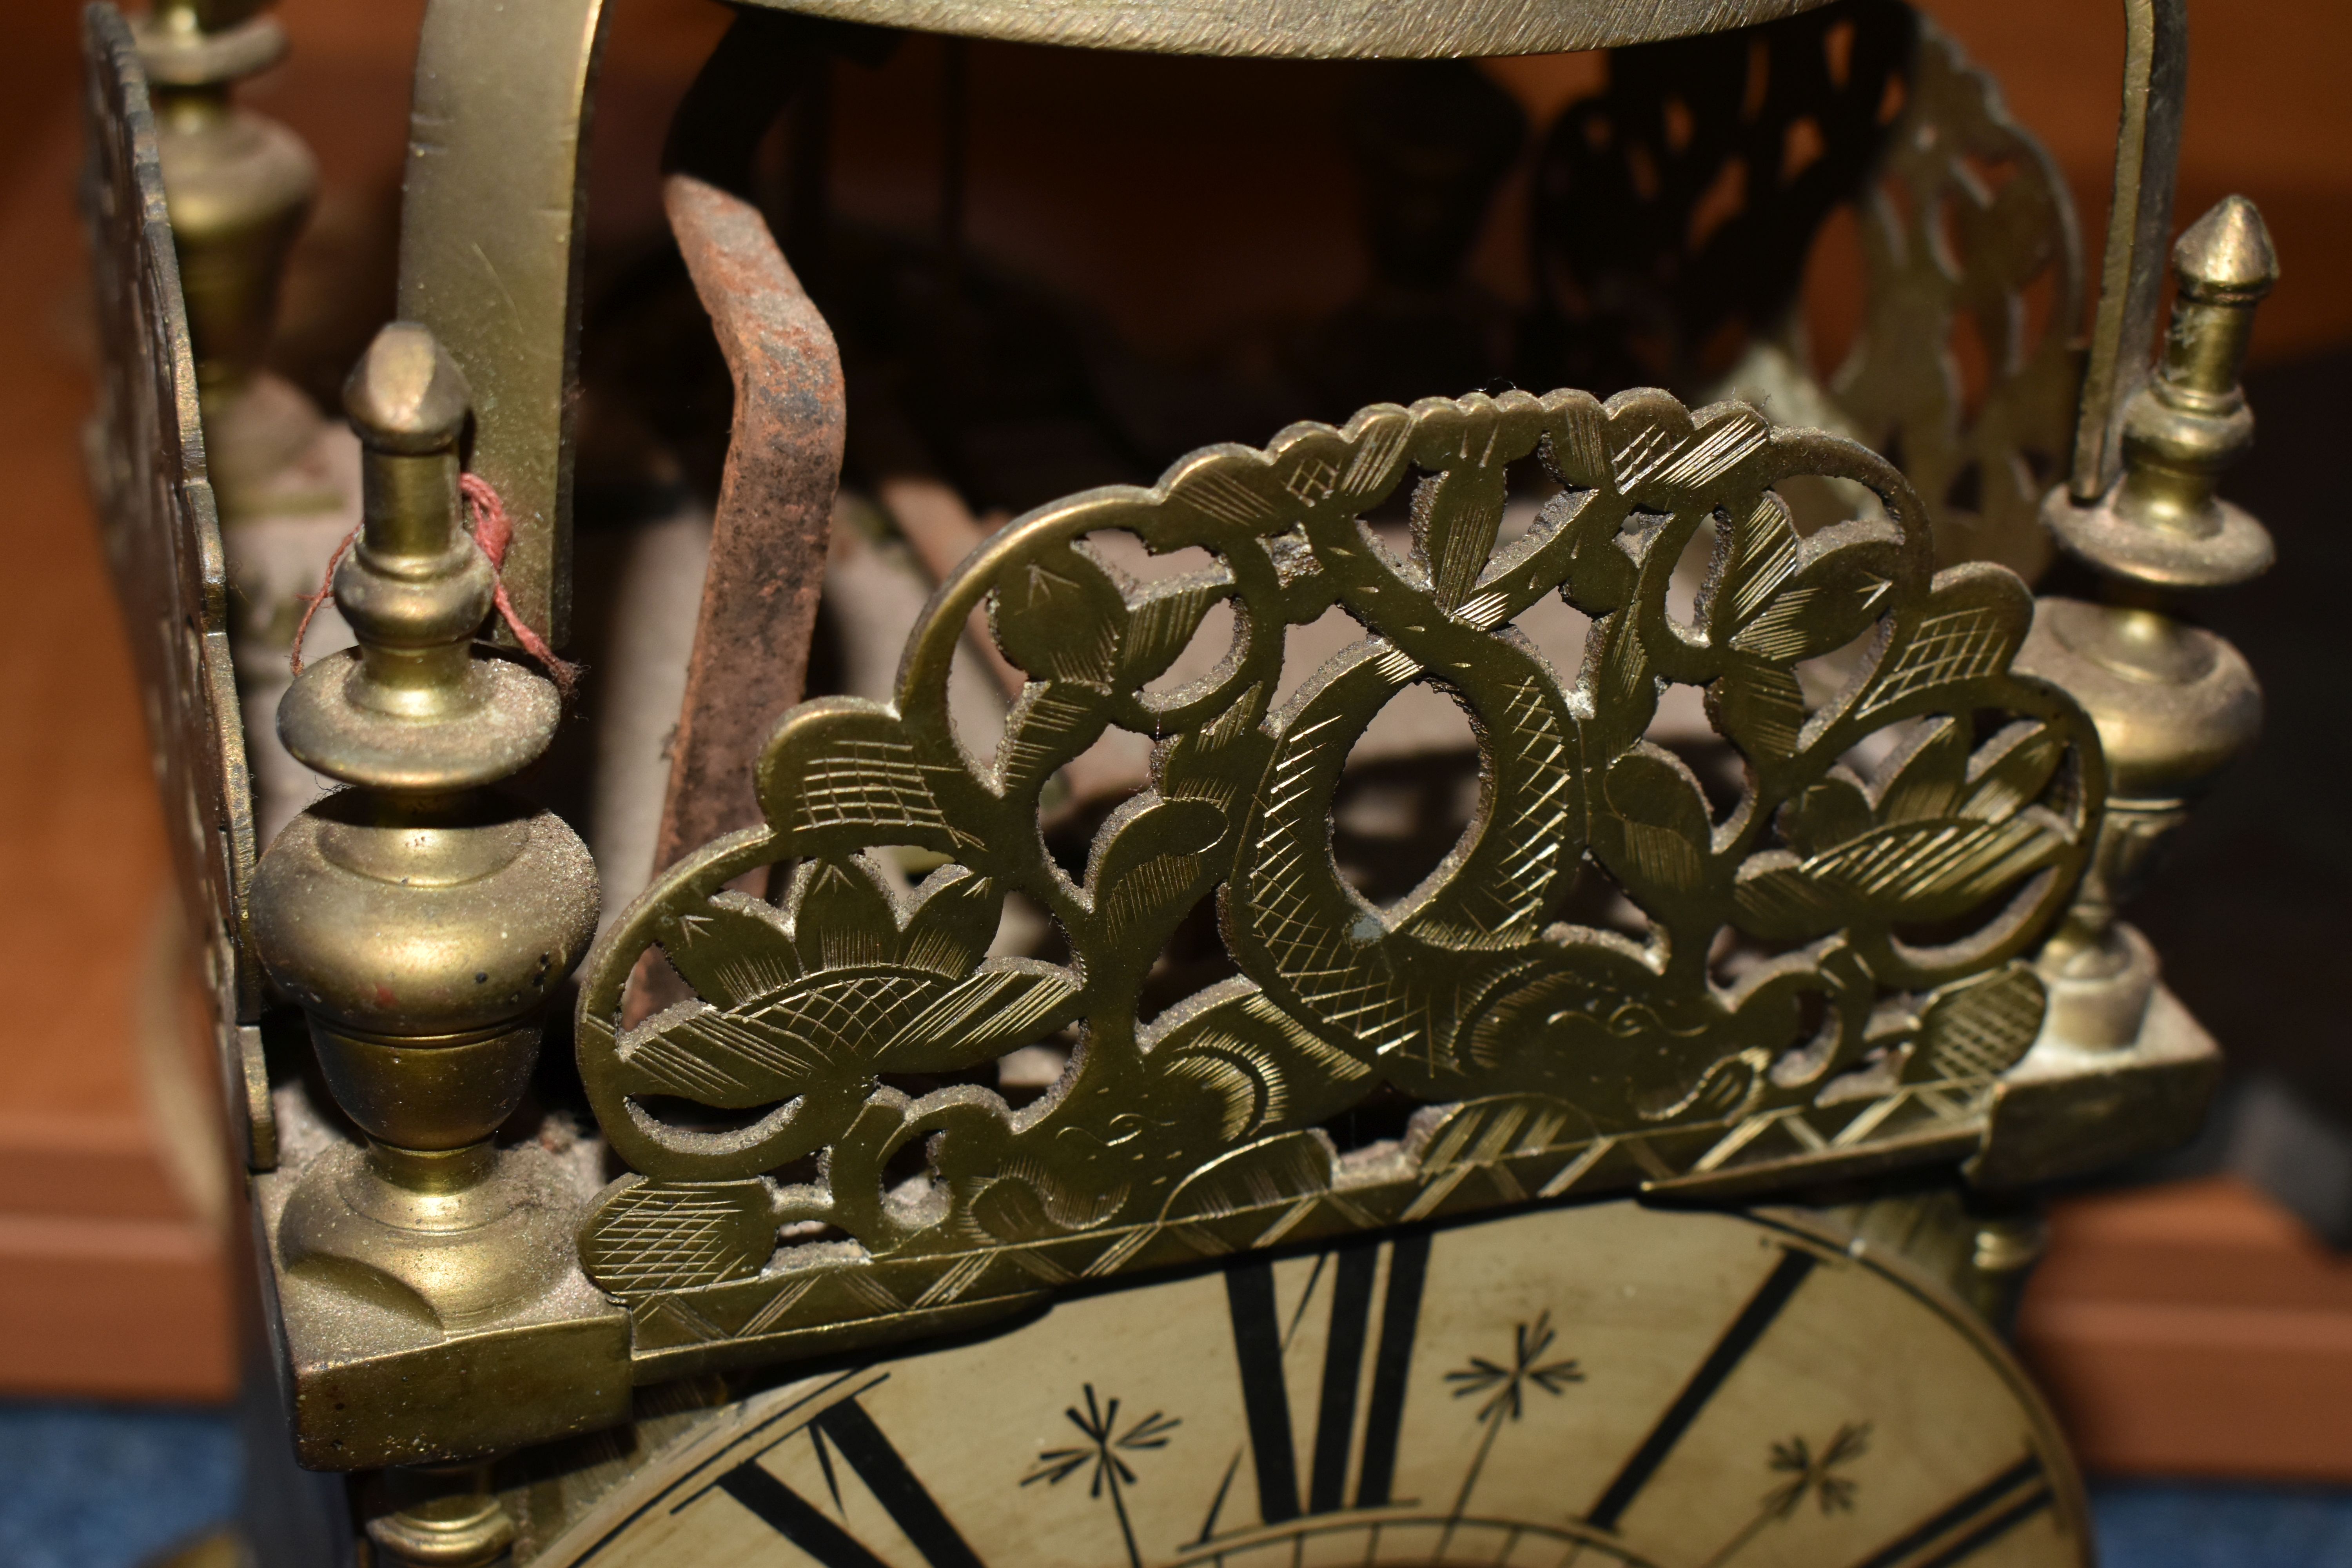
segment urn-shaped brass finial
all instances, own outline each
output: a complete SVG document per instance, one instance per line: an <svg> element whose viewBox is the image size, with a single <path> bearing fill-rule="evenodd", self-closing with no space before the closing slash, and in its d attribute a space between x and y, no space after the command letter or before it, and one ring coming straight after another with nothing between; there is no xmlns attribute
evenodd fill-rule
<svg viewBox="0 0 2352 1568"><path fill-rule="evenodd" d="M459 521L458 450L468 399L457 368L425 328L394 323L378 336L347 385L347 408L364 447L365 521L362 537L333 579L336 600L361 645L306 668L280 705L279 730L290 752L315 769L352 784L296 818L261 858L248 914L255 947L278 990L306 1011L328 1088L371 1142L364 1165L305 1177L279 1236L289 1267L315 1253L365 1266L451 1323L526 1296L562 1258L494 1231L505 1215L548 1206L502 1175L490 1139L523 1097L537 1054L545 1005L592 937L597 911L596 877L585 847L558 817L486 787L535 759L552 736L559 703L544 679L474 644L496 590L490 565Z"/></svg>
<svg viewBox="0 0 2352 1568"><path fill-rule="evenodd" d="M2180 593L2247 582L2271 565L2273 544L2260 522L2215 494L2221 474L2252 444L2253 421L2238 381L2257 303L2277 281L2277 261L2254 204L2231 195L2182 234L2173 252L2179 293L2161 363L2126 411L2123 479L2097 503L2076 507L2061 489L2045 504L2045 519L2063 548L2103 577L2103 603L2044 597L2018 666L2063 684L2096 721L2110 773L2110 792L2099 847L2073 910L2042 956L2055 1036L2080 1046L2118 1046L2135 1039L2157 977L2155 955L2143 936L2114 917L2142 879L2156 845L2182 821L2191 799L2254 740L2262 721L2261 688L2246 660L2225 640L2168 614Z"/></svg>
<svg viewBox="0 0 2352 1568"><path fill-rule="evenodd" d="M236 516L255 503L256 491L305 447L319 426L316 414L295 390L259 373L275 323L278 293L289 253L308 215L319 184L316 162L300 138L282 124L236 106L231 95L236 82L277 64L287 51L284 31L254 0L162 0L134 27L156 112L158 147L196 363L211 475L226 511Z"/></svg>

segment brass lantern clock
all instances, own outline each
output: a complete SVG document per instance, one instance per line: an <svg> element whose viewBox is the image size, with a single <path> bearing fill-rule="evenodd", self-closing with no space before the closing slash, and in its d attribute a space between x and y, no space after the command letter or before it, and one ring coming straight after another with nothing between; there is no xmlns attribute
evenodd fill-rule
<svg viewBox="0 0 2352 1568"><path fill-rule="evenodd" d="M149 705L246 1166L266 1349L296 1468L259 1462L241 1552L257 1564L1104 1566L2088 1564L2095 1554L2076 1468L2002 1334L2038 1242L2035 1186L2168 1148L2195 1130L2220 1059L2120 911L2157 845L2261 721L2245 661L2171 605L2265 568L2268 535L2214 487L2252 434L2237 370L2275 265L2259 215L2234 197L2173 238L2169 202L2187 47L2180 0L2133 0L2113 212L2093 285L2055 169L1949 38L1895 1L805 0L742 7L670 129L664 209L733 384L732 424L649 864L615 865L517 783L568 721L583 155L603 24L598 0L432 0L418 52L397 308L347 383L362 503L327 584L354 646L304 665L252 732L223 531L277 265L309 191L302 156L227 96L280 42L249 6L87 12L90 214L109 369L90 460ZM1527 200L1537 289L1505 380L1433 386L1191 451L1159 474L1035 504L941 563L886 686L805 697L812 636L856 507L859 375L761 214L753 153L794 94L906 30L1096 50L1394 62L1609 49L1607 78L1537 145ZM1859 223L1861 329L1840 364L1815 363L1798 286L1812 233L1838 207ZM1469 726L1438 847L1418 861L1380 835L1416 754L1412 710ZM250 757L276 745L334 786L263 834ZM2054 554L2091 597L2033 596ZM2179 280L2170 333L2150 359L2167 265ZM1381 252L1409 295L1420 250Z"/></svg>

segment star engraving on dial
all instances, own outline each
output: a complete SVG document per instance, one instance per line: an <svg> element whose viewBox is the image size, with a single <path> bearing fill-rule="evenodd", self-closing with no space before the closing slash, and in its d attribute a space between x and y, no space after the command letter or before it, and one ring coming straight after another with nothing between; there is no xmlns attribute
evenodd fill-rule
<svg viewBox="0 0 2352 1568"><path fill-rule="evenodd" d="M1119 1400L1115 1397L1100 1402L1091 1383L1084 1385L1085 1413L1075 1405L1066 1408L1066 1416L1087 1439L1084 1445L1045 1450L1020 1484L1024 1487L1041 1479L1053 1487L1082 1470L1090 1470L1089 1498L1099 1499L1108 1491L1122 1532L1131 1568L1142 1568L1142 1559L1126 1509L1122 1488L1137 1484L1139 1478L1120 1455L1163 1448L1181 1419L1171 1418L1157 1411L1133 1421L1123 1431L1118 1428Z"/></svg>
<svg viewBox="0 0 2352 1568"><path fill-rule="evenodd" d="M1444 1374L1455 1399L1486 1396L1475 1418L1483 1429L1480 1443L1452 1509L1451 1520L1460 1520L1503 1425L1520 1421L1526 1406L1527 1391L1530 1386L1557 1397L1570 1385L1586 1381L1577 1359L1544 1360L1558 1336L1546 1310L1532 1322L1515 1325L1514 1344L1507 1363L1473 1355L1467 1366Z"/></svg>
<svg viewBox="0 0 2352 1568"><path fill-rule="evenodd" d="M1871 1423L1842 1423L1829 1441L1817 1451L1801 1434L1771 1444L1769 1469L1790 1479L1773 1487L1763 1498L1756 1515L1704 1564L1702 1568L1720 1568L1744 1548L1769 1524L1792 1518L1811 1496L1823 1515L1852 1511L1860 1483L1838 1471L1857 1460L1868 1450Z"/></svg>

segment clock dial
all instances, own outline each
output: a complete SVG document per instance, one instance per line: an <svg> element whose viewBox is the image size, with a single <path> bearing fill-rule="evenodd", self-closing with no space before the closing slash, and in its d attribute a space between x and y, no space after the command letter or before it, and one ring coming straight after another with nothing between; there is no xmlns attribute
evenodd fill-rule
<svg viewBox="0 0 2352 1568"><path fill-rule="evenodd" d="M707 1563L754 1568L1137 1568L1477 1563L1518 1568L1915 1568L2080 1565L2089 1559L2080 1486L2053 1426L2020 1370L1972 1315L1907 1268L1790 1215L1658 1211L1615 1202L1356 1240L1320 1253L1242 1258L1217 1271L1069 1299L998 1335L830 1371L751 1396L674 1444L534 1560L549 1568L674 1568Z"/></svg>

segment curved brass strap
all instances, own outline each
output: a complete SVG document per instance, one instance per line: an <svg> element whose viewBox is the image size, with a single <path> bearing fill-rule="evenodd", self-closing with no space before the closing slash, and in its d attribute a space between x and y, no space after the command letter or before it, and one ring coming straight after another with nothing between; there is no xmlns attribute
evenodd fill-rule
<svg viewBox="0 0 2352 1568"><path fill-rule="evenodd" d="M1001 40L1174 54L1276 58L1436 58L1529 54L1609 47L1748 26L1811 9L1824 0L1562 0L1537 6L1516 0L1392 0L1381 5L1333 5L1325 0L753 0L756 4L850 22Z"/></svg>
<svg viewBox="0 0 2352 1568"><path fill-rule="evenodd" d="M2124 410L2148 373L2148 357L2168 254L2171 212L2185 100L2188 48L2186 0L2126 0L2126 52L2111 210L2102 267L2101 289L2082 394L2070 489L2076 501L2086 503L2105 494L2121 475L2121 425Z"/></svg>
<svg viewBox="0 0 2352 1568"><path fill-rule="evenodd" d="M584 134L604 26L604 0L537 0L527 5L488 0L431 0L420 37L405 174L399 275L399 316L426 325L457 361L474 394L477 426L470 466L498 489L515 521L515 539L502 573L521 619L554 645L565 641L569 613L572 398L577 353Z"/></svg>

